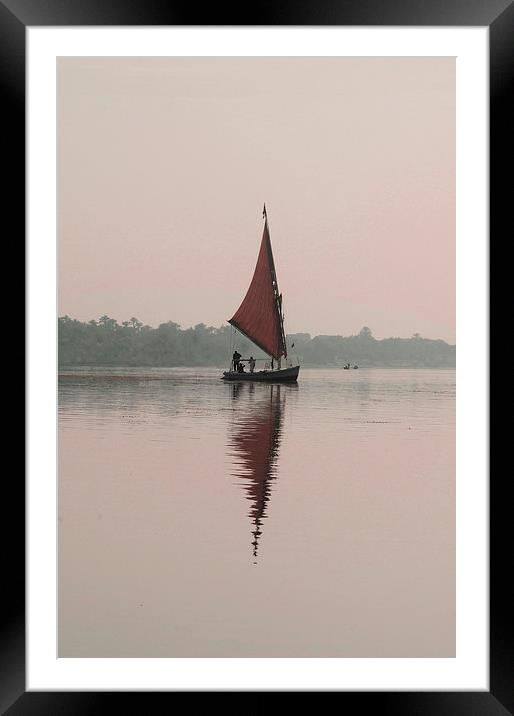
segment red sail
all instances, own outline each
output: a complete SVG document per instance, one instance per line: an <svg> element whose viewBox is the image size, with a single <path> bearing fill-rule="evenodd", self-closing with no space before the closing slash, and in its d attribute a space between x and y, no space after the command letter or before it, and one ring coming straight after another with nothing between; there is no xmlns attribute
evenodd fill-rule
<svg viewBox="0 0 514 716"><path fill-rule="evenodd" d="M278 290L275 273L268 226L266 220L256 268L251 283L244 299L236 313L228 322L234 326L265 352L276 359L286 354L282 333L282 327L278 304Z"/></svg>

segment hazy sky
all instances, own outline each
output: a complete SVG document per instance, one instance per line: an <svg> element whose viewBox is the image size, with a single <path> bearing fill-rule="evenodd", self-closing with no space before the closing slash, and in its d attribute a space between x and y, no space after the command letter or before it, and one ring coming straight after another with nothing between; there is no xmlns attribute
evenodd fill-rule
<svg viewBox="0 0 514 716"><path fill-rule="evenodd" d="M58 61L58 130L59 312L86 321L106 313L120 322L134 316L153 326L171 319L186 328L201 322L220 327L237 310L252 277L262 233L262 204L266 202L279 286L283 294L287 331L349 335L368 325L376 337L421 335L455 341L455 58L63 58Z"/></svg>

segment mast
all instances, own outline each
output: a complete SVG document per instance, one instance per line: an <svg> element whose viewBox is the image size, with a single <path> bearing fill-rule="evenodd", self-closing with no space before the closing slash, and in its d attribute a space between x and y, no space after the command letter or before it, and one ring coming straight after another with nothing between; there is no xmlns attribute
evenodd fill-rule
<svg viewBox="0 0 514 716"><path fill-rule="evenodd" d="M284 357L287 357L287 348L284 327L284 319L282 311L282 296L279 292L278 285L271 245L271 238L268 245L269 259L273 289L280 322L280 332L281 340L284 351ZM270 237L269 225L265 203L264 202L263 215L265 219L265 226Z"/></svg>

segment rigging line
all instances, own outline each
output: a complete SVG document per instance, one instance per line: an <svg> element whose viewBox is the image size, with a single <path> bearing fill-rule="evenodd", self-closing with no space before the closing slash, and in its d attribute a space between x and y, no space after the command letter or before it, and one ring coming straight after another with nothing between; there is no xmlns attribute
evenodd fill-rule
<svg viewBox="0 0 514 716"><path fill-rule="evenodd" d="M285 316L283 316L283 322L284 340L287 341L287 334ZM299 365L299 361L298 356L296 349L292 347L293 348L290 349L294 351L294 355L296 359L296 364ZM289 350L288 352L288 357L289 355ZM287 347L286 345L286 349L287 351ZM292 362L291 360L291 364L292 366Z"/></svg>
<svg viewBox="0 0 514 716"><path fill-rule="evenodd" d="M235 330L231 325L230 336L230 359L229 370L233 369L232 368L232 357L235 347Z"/></svg>

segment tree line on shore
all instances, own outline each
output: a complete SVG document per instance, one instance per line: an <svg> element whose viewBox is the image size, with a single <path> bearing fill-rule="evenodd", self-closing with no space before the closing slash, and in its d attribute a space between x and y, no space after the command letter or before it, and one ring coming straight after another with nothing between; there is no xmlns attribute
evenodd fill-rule
<svg viewBox="0 0 514 716"><path fill-rule="evenodd" d="M171 320L154 328L144 324L135 317L120 323L106 315L88 322L82 322L66 315L58 318L58 366L144 366L159 367L202 366L227 367L234 347L245 357L265 358L264 354L253 344L230 326L210 327L202 323L186 330ZM309 333L288 334L287 340L291 357L296 358L305 366L341 367L349 363L361 367L454 367L456 347L443 341L423 338L417 333L410 338L390 338L379 340L374 338L370 329L365 326L359 334L345 337L338 335L320 335L312 337Z"/></svg>

